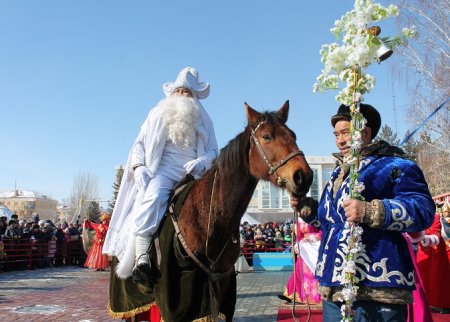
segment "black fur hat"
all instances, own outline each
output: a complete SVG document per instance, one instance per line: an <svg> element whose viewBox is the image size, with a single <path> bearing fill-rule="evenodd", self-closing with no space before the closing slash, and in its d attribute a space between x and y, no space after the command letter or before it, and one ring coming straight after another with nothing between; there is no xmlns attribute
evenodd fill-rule
<svg viewBox="0 0 450 322"><path fill-rule="evenodd" d="M372 105L360 103L360 111L365 119L367 120L366 126L371 129L371 138L374 139L379 131L381 124L381 117L379 113ZM342 104L339 107L336 115L332 116L331 121L333 128L337 122L341 120L345 120L349 121L351 120L350 107L346 105Z"/></svg>

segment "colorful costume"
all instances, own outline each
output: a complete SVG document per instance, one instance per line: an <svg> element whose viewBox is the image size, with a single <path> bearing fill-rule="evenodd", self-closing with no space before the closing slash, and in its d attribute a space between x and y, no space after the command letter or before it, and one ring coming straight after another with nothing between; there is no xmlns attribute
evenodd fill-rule
<svg viewBox="0 0 450 322"><path fill-rule="evenodd" d="M425 290L429 306L446 309L450 308L450 298L447 293L450 282L450 253L441 235L441 225L440 216L436 213L432 226L425 231L425 235L422 240L418 243L418 250L416 256L418 266Z"/></svg>
<svg viewBox="0 0 450 322"><path fill-rule="evenodd" d="M404 237L408 244L408 248L414 265L414 277L416 285L416 288L413 292L413 303L408 305L407 322L427 322L432 321L432 316L431 311L428 304L422 280L418 268L412 243L415 243L422 238L423 232L421 233L403 233ZM419 236L419 239L416 237Z"/></svg>
<svg viewBox="0 0 450 322"><path fill-rule="evenodd" d="M319 284L318 280L314 277L314 272L322 233L311 225L307 224L300 217L297 223L297 229L296 242L294 247L298 255L295 264L295 269L289 279L283 294L286 298L293 300L295 295L295 301L305 303L316 304L320 303L321 299L318 288Z"/></svg>
<svg viewBox="0 0 450 322"><path fill-rule="evenodd" d="M104 270L109 264L108 260L108 256L102 254L102 250L105 238L108 228L108 220L102 220L102 223L99 224L86 220L84 229L91 229L95 230L94 242L88 253L88 255L84 266L87 267L99 270Z"/></svg>
<svg viewBox="0 0 450 322"><path fill-rule="evenodd" d="M360 226L363 230L362 235L362 247L357 254L356 263L356 275L359 280L357 299L394 304L403 304L412 303L412 291L415 287L414 267L403 232L418 231L425 229L432 224L435 207L422 172L418 166L411 161L398 157L403 152L399 149L391 146L386 142L380 141L365 147L361 153L359 180L366 188L361 192L365 199L365 211ZM305 220L323 231L316 271L321 287L321 294L324 300L340 301L341 297L341 276L345 263L344 259L349 231L343 206L343 201L349 198L349 165L342 162L342 155L335 155L340 163L333 173L323 192L317 211L313 211Z"/></svg>

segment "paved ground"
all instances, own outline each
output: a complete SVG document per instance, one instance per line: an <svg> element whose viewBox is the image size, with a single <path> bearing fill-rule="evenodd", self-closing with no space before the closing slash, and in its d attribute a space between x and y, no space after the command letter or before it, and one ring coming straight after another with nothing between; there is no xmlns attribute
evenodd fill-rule
<svg viewBox="0 0 450 322"><path fill-rule="evenodd" d="M106 307L108 287L109 271L99 272L92 270L70 266L64 267L40 269L31 271L5 272L0 272L0 321L53 321L76 322L119 321L110 319ZM278 272L250 272L238 274L238 285L237 304L234 321L241 322L253 321L269 322L276 321L278 308L281 302L275 295L282 291L290 274L288 271Z"/></svg>

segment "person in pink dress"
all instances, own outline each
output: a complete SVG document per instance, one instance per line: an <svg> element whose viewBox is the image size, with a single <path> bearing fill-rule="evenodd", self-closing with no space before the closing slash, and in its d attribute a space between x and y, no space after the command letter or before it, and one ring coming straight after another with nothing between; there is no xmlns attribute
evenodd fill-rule
<svg viewBox="0 0 450 322"><path fill-rule="evenodd" d="M92 246L88 252L88 255L84 266L90 268L96 269L98 271L103 271L109 264L108 260L108 256L102 254L103 245L108 228L110 217L109 215L102 215L100 218L101 222L102 223L98 224L88 219L84 220L84 229L91 229L95 230L94 242Z"/></svg>
<svg viewBox="0 0 450 322"><path fill-rule="evenodd" d="M413 292L413 303L407 305L407 322L428 322L433 321L431 311L429 307L422 281L417 264L413 247L411 243L416 243L423 239L424 235L424 231L418 232L403 233L404 236L407 242L409 251L414 265L414 276L416 288Z"/></svg>
<svg viewBox="0 0 450 322"><path fill-rule="evenodd" d="M321 301L321 297L318 290L319 284L314 275L315 267L317 260L320 241L322 235L321 231L306 223L299 217L295 228L296 232L296 240L294 246L294 250L297 256L295 264L294 270L289 279L282 295L278 295L279 298L291 303L295 298L295 301L300 303L319 304Z"/></svg>

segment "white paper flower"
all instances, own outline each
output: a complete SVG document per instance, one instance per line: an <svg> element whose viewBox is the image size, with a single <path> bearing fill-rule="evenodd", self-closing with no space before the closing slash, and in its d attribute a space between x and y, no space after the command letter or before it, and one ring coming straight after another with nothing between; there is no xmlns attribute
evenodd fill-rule
<svg viewBox="0 0 450 322"><path fill-rule="evenodd" d="M391 4L387 7L372 2L372 0L355 0L354 9L348 12L339 19L335 21L334 27L330 29L337 39L341 38L341 44L335 43L327 44L323 45L320 51L321 59L325 67L317 81L314 85L314 92L318 91L323 92L327 90L334 90L340 87L337 79L346 84L346 87L342 88L336 98L339 102L349 105L352 103L352 93L355 91L347 89L352 86L352 80L348 77L343 77L343 72L347 70L351 70L356 66L361 68L365 68L373 62L378 62L378 58L376 52L380 45L379 41L371 41L378 36L369 34L367 30L373 23L382 20L398 15L398 8ZM414 27L403 29L402 34L394 37L384 37L386 44L393 49L397 46L406 44L408 38L414 37L417 33ZM369 92L373 87L375 80L373 76L369 75L364 70L360 73L362 82L358 86L358 91L362 94ZM332 75L339 76L338 78L328 78Z"/></svg>
<svg viewBox="0 0 450 322"><path fill-rule="evenodd" d="M343 297L345 301L349 301L353 302L354 301L356 296L352 290L350 289L343 289L342 292Z"/></svg>

